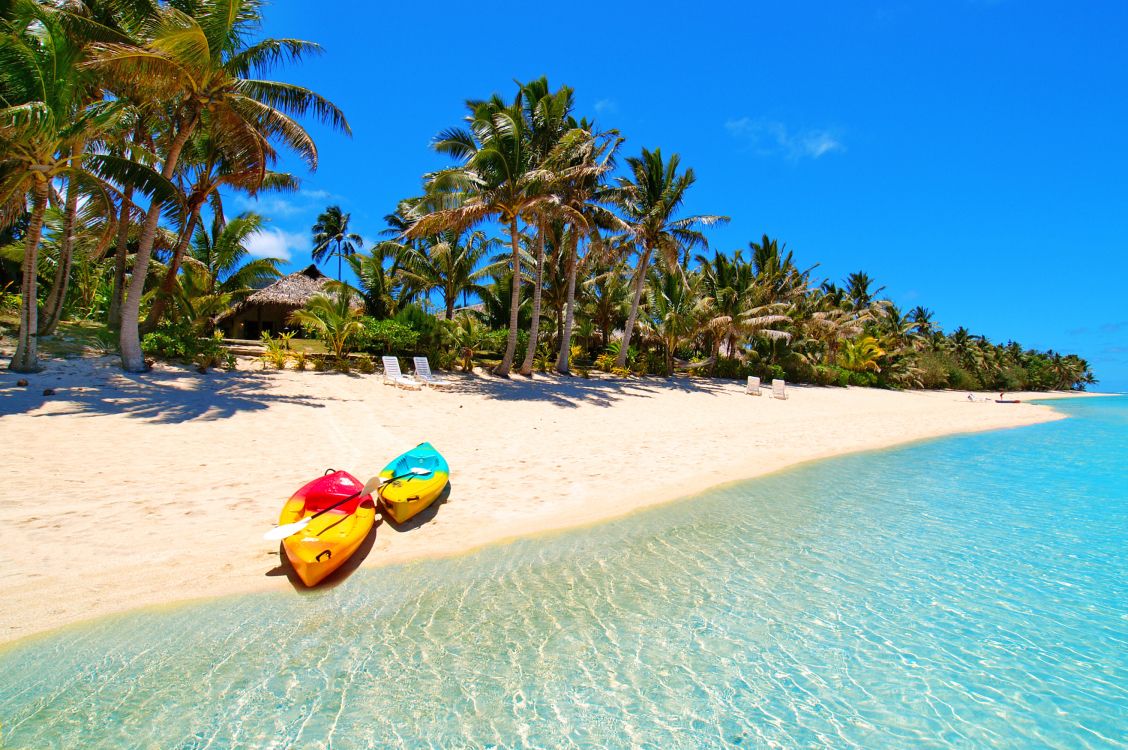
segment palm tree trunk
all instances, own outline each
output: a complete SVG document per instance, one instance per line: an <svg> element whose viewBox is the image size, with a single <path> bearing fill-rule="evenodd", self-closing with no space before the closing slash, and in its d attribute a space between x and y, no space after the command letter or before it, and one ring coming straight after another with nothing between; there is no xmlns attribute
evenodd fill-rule
<svg viewBox="0 0 1128 750"><path fill-rule="evenodd" d="M19 337L15 353L9 364L9 369L18 372L30 373L38 371L37 346L38 316L37 289L37 272L38 252L44 215L48 197L48 182L46 178L37 176L29 224L26 235L21 288L21 304Z"/></svg>
<svg viewBox="0 0 1128 750"><path fill-rule="evenodd" d="M569 254L567 271L568 275L568 283L564 323L560 338L560 345L556 367L557 371L561 374L570 374L570 356L572 331L574 323L575 292L577 276L578 258L578 238L577 229L573 225Z"/></svg>
<svg viewBox="0 0 1128 750"><path fill-rule="evenodd" d="M538 249L536 263L532 314L529 341L525 357L519 373L526 376L531 376L536 353L539 335L543 279L543 270L545 262L545 232L542 224L538 229Z"/></svg>
<svg viewBox="0 0 1128 750"><path fill-rule="evenodd" d="M108 312L107 322L109 327L116 330L120 328L121 322L122 304L124 293L126 265L128 254L128 235L131 224L130 220L132 205L133 185L127 184L124 189L119 217L118 231L116 243L113 289Z"/></svg>
<svg viewBox="0 0 1128 750"><path fill-rule="evenodd" d="M620 350L616 360L616 367L625 368L628 355L628 349L631 336L637 320L637 315L644 286L651 248L644 248L634 274L634 290L630 312L624 332Z"/></svg>
<svg viewBox="0 0 1128 750"><path fill-rule="evenodd" d="M74 238L78 199L77 181L72 173L68 181L67 196L65 202L63 232L60 245L60 252L53 284L46 301L39 330L39 336L53 335L61 319L63 307L68 289L73 257ZM73 153L80 153L84 146L78 145ZM71 168L75 167L77 159L72 155Z"/></svg>
<svg viewBox="0 0 1128 750"><path fill-rule="evenodd" d="M127 296L123 304L122 323L119 342L123 369L130 372L142 372L146 369L140 343L139 326L140 305L144 291L145 281L160 216L160 206L154 199L149 207L140 237ZM199 117L192 115L180 130L171 144L161 174L167 179L172 178L180 153L194 130Z"/></svg>
<svg viewBox="0 0 1128 750"><path fill-rule="evenodd" d="M173 255L159 291L141 328L141 333L148 333L156 330L171 299L181 261L190 241L192 234L199 219L201 206L197 203L191 209L187 222L181 232Z"/></svg>
<svg viewBox="0 0 1128 750"><path fill-rule="evenodd" d="M518 317L520 302L520 262L519 237L516 216L510 222L512 262L513 268L509 330L506 349L501 362L494 371L497 376L508 377L514 359L517 340L518 324Z"/></svg>

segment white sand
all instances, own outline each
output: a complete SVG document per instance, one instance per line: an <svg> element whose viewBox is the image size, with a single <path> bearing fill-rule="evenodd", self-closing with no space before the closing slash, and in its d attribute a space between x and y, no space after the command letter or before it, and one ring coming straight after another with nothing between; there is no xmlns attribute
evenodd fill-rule
<svg viewBox="0 0 1128 750"><path fill-rule="evenodd" d="M72 622L137 606L260 589L292 590L280 568L278 544L261 540L289 494L330 467L348 470L364 480L400 452L428 439L448 458L452 472L450 497L423 522L402 529L382 524L364 566L458 553L515 536L590 523L695 493L709 486L767 473L802 461L948 434L1023 425L1059 417L1049 406L969 403L965 393L880 391L867 389L789 388L789 400L745 396L741 385L694 379L591 380L544 377L503 381L486 376L456 376L450 392L410 392L381 384L379 376L254 371L201 375L167 366L142 376L122 374L113 358L54 361L24 389L7 370L0 377L0 467L4 479L0 491L0 643Z"/></svg>

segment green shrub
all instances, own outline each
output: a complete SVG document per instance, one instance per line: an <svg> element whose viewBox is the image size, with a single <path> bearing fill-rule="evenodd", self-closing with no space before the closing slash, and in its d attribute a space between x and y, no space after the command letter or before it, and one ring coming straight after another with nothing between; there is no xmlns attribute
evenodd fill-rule
<svg viewBox="0 0 1128 750"><path fill-rule="evenodd" d="M848 383L851 385L865 387L873 387L877 385L878 381L878 377L876 373L870 372L848 372Z"/></svg>
<svg viewBox="0 0 1128 750"><path fill-rule="evenodd" d="M943 389L949 387L949 365L944 356L936 352L922 352L919 357L916 364L920 372L920 380L922 388L931 389Z"/></svg>
<svg viewBox="0 0 1128 750"><path fill-rule="evenodd" d="M746 377L747 369L745 365L741 360L734 358L718 357L712 372L714 377L730 379L740 379Z"/></svg>
<svg viewBox="0 0 1128 750"><path fill-rule="evenodd" d="M198 337L188 322L166 321L155 331L146 335L142 340L142 349L145 354L166 360L194 364L203 369L220 366L230 369L235 368L235 357L223 344L221 333L217 331L212 337Z"/></svg>
<svg viewBox="0 0 1128 750"><path fill-rule="evenodd" d="M359 348L368 352L391 355L410 355L416 353L415 348L421 334L409 324L393 319L377 320L367 317L362 320L364 329L358 338Z"/></svg>
<svg viewBox="0 0 1128 750"><path fill-rule="evenodd" d="M979 379L974 375L965 369L957 365L952 365L948 371L948 382L951 388L958 390L982 390L983 386Z"/></svg>
<svg viewBox="0 0 1128 750"><path fill-rule="evenodd" d="M596 368L605 372L611 372L615 364L616 356L608 352L602 354L597 357L594 364Z"/></svg>

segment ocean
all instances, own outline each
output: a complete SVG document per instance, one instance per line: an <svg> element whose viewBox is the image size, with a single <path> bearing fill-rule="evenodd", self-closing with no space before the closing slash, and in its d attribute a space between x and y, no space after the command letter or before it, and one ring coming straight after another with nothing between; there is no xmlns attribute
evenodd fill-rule
<svg viewBox="0 0 1128 750"><path fill-rule="evenodd" d="M130 612L35 637L0 650L0 749L63 748L509 748L1126 748L1128 736L1128 398L1098 398L1054 403L1071 418L1030 427L947 438L811 463L593 527L526 539L450 559L363 570L330 590L257 594Z"/></svg>

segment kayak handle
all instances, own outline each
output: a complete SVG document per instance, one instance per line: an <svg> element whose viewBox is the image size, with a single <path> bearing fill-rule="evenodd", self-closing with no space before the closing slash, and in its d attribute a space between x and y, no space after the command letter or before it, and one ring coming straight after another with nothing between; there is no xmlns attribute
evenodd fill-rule
<svg viewBox="0 0 1128 750"><path fill-rule="evenodd" d="M331 559L331 551L327 549L318 554L315 559L318 563L322 561L322 556L326 556L326 559Z"/></svg>

